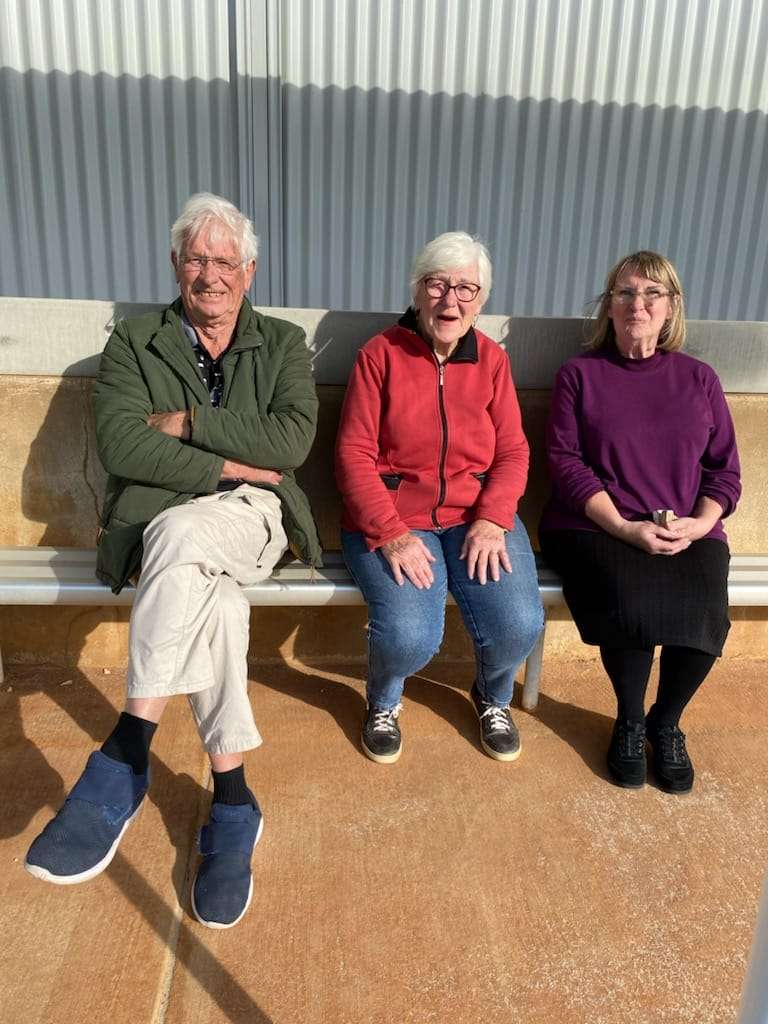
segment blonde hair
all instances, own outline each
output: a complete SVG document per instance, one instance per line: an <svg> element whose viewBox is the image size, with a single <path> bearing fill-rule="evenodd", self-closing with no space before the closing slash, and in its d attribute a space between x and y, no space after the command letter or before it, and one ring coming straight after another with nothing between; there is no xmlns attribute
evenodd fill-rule
<svg viewBox="0 0 768 1024"><path fill-rule="evenodd" d="M614 266L608 275L604 292L593 301L593 308L584 325L586 337L585 348L595 350L615 342L615 332L612 320L609 315L613 289L620 274L629 269L644 277L663 285L670 293L671 315L662 328L657 346L661 351L677 351L683 347L686 334L682 285L673 264L665 257L653 251L642 250L625 257Z"/></svg>

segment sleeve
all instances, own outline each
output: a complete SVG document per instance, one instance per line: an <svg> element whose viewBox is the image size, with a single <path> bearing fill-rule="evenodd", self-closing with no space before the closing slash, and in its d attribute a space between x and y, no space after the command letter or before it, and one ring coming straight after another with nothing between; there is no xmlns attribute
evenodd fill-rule
<svg viewBox="0 0 768 1024"><path fill-rule="evenodd" d="M740 466L733 423L729 409L718 377L713 372L708 389L708 396L713 418L713 423L707 448L701 460L701 480L698 497L708 497L716 501L723 509L723 519L734 511L741 493Z"/></svg>
<svg viewBox="0 0 768 1024"><path fill-rule="evenodd" d="M363 349L359 354L349 379L337 436L335 462L336 480L349 517L363 534L371 551L408 530L408 526L397 515L393 499L380 477L377 468L384 374Z"/></svg>
<svg viewBox="0 0 768 1024"><path fill-rule="evenodd" d="M489 520L506 529L512 529L518 504L525 490L529 465L529 446L523 431L521 413L508 357L500 348L497 353L500 357L495 370L493 398L488 410L496 430L496 442L494 458L489 468L487 481L475 506L475 517Z"/></svg>
<svg viewBox="0 0 768 1024"><path fill-rule="evenodd" d="M254 399L254 409L247 411L201 405L196 407L191 444L210 453L257 467L280 471L297 469L306 460L314 439L317 423L318 403L312 376L311 361L302 329L297 328L279 341L275 357L279 362L271 399L265 411L259 410Z"/></svg>
<svg viewBox="0 0 768 1024"><path fill-rule="evenodd" d="M582 512L587 500L598 492L605 490L604 484L584 460L579 420L582 395L582 385L578 373L566 364L557 373L553 390L547 432L547 450L550 475L557 494L573 511Z"/></svg>
<svg viewBox="0 0 768 1024"><path fill-rule="evenodd" d="M130 341L128 325L121 323L114 330L101 357L99 377L94 390L93 404L98 452L105 470L110 474L139 483L185 493L209 493L215 490L220 477L223 460L220 456L199 449L147 426L147 418L153 411L150 392Z"/></svg>

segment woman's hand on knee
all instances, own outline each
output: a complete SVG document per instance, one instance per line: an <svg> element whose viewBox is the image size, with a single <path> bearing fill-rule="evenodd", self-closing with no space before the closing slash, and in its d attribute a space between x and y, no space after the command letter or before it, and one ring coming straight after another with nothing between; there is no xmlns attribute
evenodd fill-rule
<svg viewBox="0 0 768 1024"><path fill-rule="evenodd" d="M494 581L499 582L502 567L507 572L512 572L512 567L504 538L505 530L493 522L483 519L476 519L466 532L459 558L466 559L468 579L477 578L479 583L484 585L489 577Z"/></svg>
<svg viewBox="0 0 768 1024"><path fill-rule="evenodd" d="M382 545L380 550L390 566L396 583L402 586L407 578L417 589L427 589L435 582L430 563L434 563L436 559L421 539L410 531Z"/></svg>

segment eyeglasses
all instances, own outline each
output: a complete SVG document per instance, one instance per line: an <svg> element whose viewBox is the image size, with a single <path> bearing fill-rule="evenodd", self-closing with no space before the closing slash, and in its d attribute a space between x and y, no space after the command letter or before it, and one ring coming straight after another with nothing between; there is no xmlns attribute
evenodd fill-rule
<svg viewBox="0 0 768 1024"><path fill-rule="evenodd" d="M217 271L222 274L231 274L242 268L242 263L231 261L220 257L198 256L186 256L181 259L185 270L200 272L208 263L212 264Z"/></svg>
<svg viewBox="0 0 768 1024"><path fill-rule="evenodd" d="M430 297L438 299L446 296L449 291L453 290L458 301L465 302L469 302L475 299L481 290L481 286L473 283L463 282L453 285L443 279L435 277L428 277L423 280L425 291Z"/></svg>
<svg viewBox="0 0 768 1024"><path fill-rule="evenodd" d="M657 288L652 288L642 291L626 288L615 289L610 292L612 299L621 305L628 305L634 302L636 298L640 299L646 307L651 307L664 298L674 295L676 293Z"/></svg>

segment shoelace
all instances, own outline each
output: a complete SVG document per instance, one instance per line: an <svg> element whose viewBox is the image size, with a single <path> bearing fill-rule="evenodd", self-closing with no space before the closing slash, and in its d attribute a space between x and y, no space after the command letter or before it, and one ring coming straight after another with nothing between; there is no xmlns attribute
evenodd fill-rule
<svg viewBox="0 0 768 1024"><path fill-rule="evenodd" d="M381 710L374 712L372 724L372 731L377 732L394 732L394 723L399 715L402 706L398 704L395 708L387 710Z"/></svg>
<svg viewBox="0 0 768 1024"><path fill-rule="evenodd" d="M481 720L488 719L488 732L504 732L509 733L511 730L511 724L507 709L491 704L486 707L480 716Z"/></svg>
<svg viewBox="0 0 768 1024"><path fill-rule="evenodd" d="M671 763L685 765L688 760L685 739L685 735L678 727L669 727L658 728L658 739L662 755L665 760Z"/></svg>
<svg viewBox="0 0 768 1024"><path fill-rule="evenodd" d="M619 757L642 757L645 750L645 731L639 733L629 730L624 726L620 726L619 731Z"/></svg>

